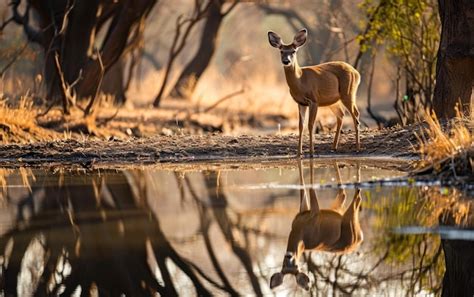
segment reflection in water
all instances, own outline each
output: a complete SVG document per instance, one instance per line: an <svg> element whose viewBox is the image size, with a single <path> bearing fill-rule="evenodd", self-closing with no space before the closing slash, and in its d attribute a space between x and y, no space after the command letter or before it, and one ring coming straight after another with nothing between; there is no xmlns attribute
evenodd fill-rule
<svg viewBox="0 0 474 297"><path fill-rule="evenodd" d="M73 176L54 175L49 177L48 186L34 186L33 192L18 203L18 226L2 236L2 247L12 244L3 275L3 282L6 295L15 295L17 290L25 294L69 296L77 290L85 292L95 290L101 295L117 296L121 293L131 296L152 295L152 291L167 295L176 295L177 291L171 279L169 268L164 262L170 261L189 277L198 293L209 293L203 284L192 264L178 255L161 230L159 221L150 212L144 199L145 185L136 182L141 176L128 178L123 172L111 175ZM28 252L35 242L39 243L43 251L27 259ZM36 270L29 272L30 282L23 282L19 287L17 282L26 271L34 266ZM26 207L34 214L27 222L22 218ZM157 267L162 277L162 284L157 281L155 274ZM43 192L40 199L34 199L39 190ZM131 180L135 181L135 195L132 189Z"/></svg>
<svg viewBox="0 0 474 297"><path fill-rule="evenodd" d="M313 250L324 251L334 253L348 253L353 251L359 246L363 239L363 233L360 226L359 219L359 211L361 202L360 189L356 188L352 202L345 212L344 209L344 204L346 197L346 193L344 188L339 189L335 200L330 209L320 209L315 189L309 186L309 202L308 204L305 185L302 164L301 160L299 163L300 183L301 187L300 194L300 209L292 223L291 231L288 237L288 243L281 271L274 274L271 278L269 287L273 288L282 284L284 275L289 274L295 275L296 281L299 286L307 290L309 289L309 277L304 273L299 270L297 263L304 250ZM314 185L314 179L313 160L310 160L310 167L311 185ZM335 169L338 183L342 184L339 168L337 163L335 163Z"/></svg>
<svg viewBox="0 0 474 297"><path fill-rule="evenodd" d="M441 242L445 257L445 265L446 269L443 280L442 296L474 296L474 241L470 240L452 239L442 238ZM447 227L461 227L463 231L468 230L472 232L470 238L473 238L474 220L474 212L472 201L457 201L440 216L440 225Z"/></svg>
<svg viewBox="0 0 474 297"><path fill-rule="evenodd" d="M315 296L342 295L419 295L472 296L474 255L472 242L441 238L435 233L408 234L399 231L442 226L472 229L474 222L469 200L457 190L433 187L378 187L357 189L338 187L342 182L354 182L393 174L362 164L339 162L339 164L295 164L291 167L245 170L190 172L148 171L112 171L89 173L53 173L36 171L34 180L23 171L1 176L2 184L0 207L0 287L4 296L68 296L72 295L131 296L216 295L261 295L275 293L292 294L300 290L292 277L277 288L269 289L270 277L279 271L299 276L299 283ZM315 191L313 185L333 180L335 185ZM270 183L293 186L271 188L254 186ZM286 247L291 254L281 266L281 259ZM347 195L353 198L349 206L342 208ZM305 186L304 181L309 174L312 185Z"/></svg>

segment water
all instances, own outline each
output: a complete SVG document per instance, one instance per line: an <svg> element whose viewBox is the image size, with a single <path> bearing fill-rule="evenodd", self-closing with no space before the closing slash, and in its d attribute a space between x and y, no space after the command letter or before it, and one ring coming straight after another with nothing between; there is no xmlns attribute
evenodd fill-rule
<svg viewBox="0 0 474 297"><path fill-rule="evenodd" d="M404 180L402 172L384 168L373 161L326 160L319 162L289 162L252 165L211 166L204 170L187 166L172 171L159 169L82 171L2 170L0 176L0 252L2 293L7 296L79 295L89 292L94 296L154 296L157 292L163 296L222 295L369 296L434 296L442 294L444 275L450 276L444 283L444 290L452 290L450 296L460 296L458 292L471 292L473 285L472 268L474 264L473 232L469 230L474 224L469 197L458 189L441 187L435 183L387 182L391 179ZM273 274L280 272L288 244L293 221L301 206L300 201L312 203L313 210L295 220L294 230L306 230L303 241L308 248L313 240L319 242L317 249L303 252L297 264L298 270L309 277L309 292L299 287L293 274L287 274L279 286L270 290L270 279ZM343 229L338 215L326 210L341 201L346 199L341 209L347 213Z"/></svg>

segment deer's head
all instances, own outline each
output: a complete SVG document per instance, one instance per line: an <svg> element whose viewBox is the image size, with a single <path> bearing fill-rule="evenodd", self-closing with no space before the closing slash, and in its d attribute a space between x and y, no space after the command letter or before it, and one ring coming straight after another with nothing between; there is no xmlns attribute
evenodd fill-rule
<svg viewBox="0 0 474 297"><path fill-rule="evenodd" d="M294 275L296 279L297 284L306 290L310 289L309 288L309 283L310 281L308 276L304 273L299 271L298 265L296 264L297 260L297 256L295 254L287 252L284 257L282 268L281 272L276 272L278 273L273 274L270 280L270 288L272 289L282 284L284 276L288 274Z"/></svg>
<svg viewBox="0 0 474 297"><path fill-rule="evenodd" d="M277 33L270 31L268 33L268 37L270 45L280 50L281 57L281 61L284 66L292 66L296 59L296 53L299 48L304 45L307 39L307 29L301 29L294 37L292 44L283 44L281 37Z"/></svg>

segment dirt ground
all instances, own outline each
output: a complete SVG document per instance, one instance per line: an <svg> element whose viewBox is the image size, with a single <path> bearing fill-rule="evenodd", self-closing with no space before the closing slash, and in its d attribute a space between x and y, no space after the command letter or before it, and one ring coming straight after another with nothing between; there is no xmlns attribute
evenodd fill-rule
<svg viewBox="0 0 474 297"><path fill-rule="evenodd" d="M19 144L0 144L0 167L14 168L23 166L32 167L49 167L66 166L81 167L89 169L111 167L115 168L146 165L169 166L178 163L187 163L224 161L231 162L265 162L271 160L288 160L296 158L297 144L298 138L296 134L280 135L255 135L225 136L220 133L205 133L201 135L162 135L139 137L133 137L126 139L111 138L110 140L89 139L79 140L74 139L42 141L33 143ZM315 158L333 157L342 158L379 158L384 160L388 163L395 162L400 169L407 165L407 161L418 158L413 146L417 143L415 133L421 126L409 126L378 130L365 129L361 133L362 148L360 152L355 151L354 132L347 130L343 132L338 150L332 151L333 132L320 133L315 136ZM306 136L304 149L308 158L308 140Z"/></svg>
<svg viewBox="0 0 474 297"><path fill-rule="evenodd" d="M83 118L81 111L66 117L58 110L51 111L45 116L38 116L38 110L25 108L19 109L0 109L0 117L9 118L0 125L0 167L12 168L25 167L58 167L95 169L96 168L127 168L145 165L150 166L171 167L186 164L209 164L226 163L218 166L232 166L238 163L254 164L269 162L291 160L296 158L298 138L297 131L298 122L297 117L291 114L272 113L264 110L249 112L241 112L219 107L202 111L196 107L189 107L187 103L170 101L162 107L154 109L148 107L108 108L100 108L93 118ZM409 170L408 162L419 158L416 149L418 141L415 134L421 132L421 125L397 126L380 130L365 128L361 129L361 151L355 151L355 135L350 117L346 115L338 150L333 150L334 127L328 126L331 120L322 116L322 120L329 131L318 131L315 136L315 158L366 158L382 160L391 168L393 163L398 169ZM309 141L308 132L305 128L304 152L307 159L309 156Z"/></svg>

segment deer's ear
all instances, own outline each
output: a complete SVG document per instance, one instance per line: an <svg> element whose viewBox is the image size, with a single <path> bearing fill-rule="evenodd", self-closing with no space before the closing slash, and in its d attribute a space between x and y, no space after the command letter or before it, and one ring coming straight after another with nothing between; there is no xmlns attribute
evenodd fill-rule
<svg viewBox="0 0 474 297"><path fill-rule="evenodd" d="M283 280L283 274L280 272L273 274L270 280L270 288L272 289L282 284Z"/></svg>
<svg viewBox="0 0 474 297"><path fill-rule="evenodd" d="M299 286L306 290L309 290L309 282L310 282L309 278L305 273L299 272L296 276L296 281Z"/></svg>
<svg viewBox="0 0 474 297"><path fill-rule="evenodd" d="M303 28L305 29L301 29L294 37L294 39L293 43L296 47L300 47L305 44L305 43L307 39L307 29Z"/></svg>
<svg viewBox="0 0 474 297"><path fill-rule="evenodd" d="M270 31L268 33L268 39L271 46L276 48L280 48L282 44L282 40L280 36L277 33Z"/></svg>

